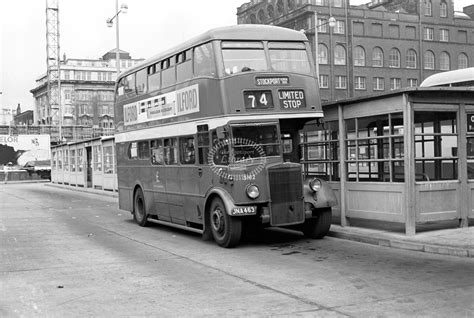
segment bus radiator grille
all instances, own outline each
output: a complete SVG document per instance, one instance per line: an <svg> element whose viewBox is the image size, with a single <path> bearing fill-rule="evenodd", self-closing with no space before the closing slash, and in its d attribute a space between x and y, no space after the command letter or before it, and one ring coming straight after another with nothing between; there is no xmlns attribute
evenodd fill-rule
<svg viewBox="0 0 474 318"><path fill-rule="evenodd" d="M268 169L270 191L271 205L270 209L271 211L270 225L274 226L289 225L291 224L302 223L304 220L303 195L301 166L294 166L290 167L281 165L283 166L272 167Z"/></svg>

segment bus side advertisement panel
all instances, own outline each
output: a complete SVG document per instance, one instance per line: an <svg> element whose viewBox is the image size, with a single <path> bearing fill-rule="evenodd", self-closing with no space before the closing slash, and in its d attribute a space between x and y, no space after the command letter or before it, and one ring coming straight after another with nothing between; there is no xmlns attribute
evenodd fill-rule
<svg viewBox="0 0 474 318"><path fill-rule="evenodd" d="M151 121L184 115L194 113L200 111L199 98L199 89L197 84L178 90L131 103L127 104L123 106L124 122L125 126L143 123Z"/></svg>

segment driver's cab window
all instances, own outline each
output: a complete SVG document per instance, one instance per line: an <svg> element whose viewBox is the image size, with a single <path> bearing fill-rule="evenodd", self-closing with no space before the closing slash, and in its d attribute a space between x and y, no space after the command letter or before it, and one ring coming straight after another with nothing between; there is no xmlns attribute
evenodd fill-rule
<svg viewBox="0 0 474 318"><path fill-rule="evenodd" d="M216 130L212 130L211 135L212 143L211 152L213 161L209 164L222 165L229 165L229 146L228 133L226 132L221 136L218 137L218 134Z"/></svg>

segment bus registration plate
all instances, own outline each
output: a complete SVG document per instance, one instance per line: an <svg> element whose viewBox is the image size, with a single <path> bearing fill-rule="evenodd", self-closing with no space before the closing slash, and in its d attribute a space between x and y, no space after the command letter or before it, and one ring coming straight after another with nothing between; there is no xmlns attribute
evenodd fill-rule
<svg viewBox="0 0 474 318"><path fill-rule="evenodd" d="M257 211L257 207L255 206L245 206L243 207L236 207L232 208L231 213L231 215L255 215Z"/></svg>
<svg viewBox="0 0 474 318"><path fill-rule="evenodd" d="M278 96L280 103L280 108L282 109L286 109L290 110L295 109L306 108L305 98L304 91L302 90L279 90L278 92Z"/></svg>

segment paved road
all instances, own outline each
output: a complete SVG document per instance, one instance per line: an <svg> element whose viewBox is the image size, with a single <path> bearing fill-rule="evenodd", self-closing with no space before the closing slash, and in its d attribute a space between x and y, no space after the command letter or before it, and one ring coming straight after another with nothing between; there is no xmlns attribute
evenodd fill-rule
<svg viewBox="0 0 474 318"><path fill-rule="evenodd" d="M143 229L134 224L129 213L118 210L116 198L60 189L41 184L0 184L0 317L13 317L160 316L284 316L323 317L394 317L415 316L438 317L472 317L474 313L474 260L470 259L391 249L331 238L320 240L307 240L297 232L268 230L260 238L246 241L236 249L223 249L210 242L203 242L198 235L156 225Z"/></svg>

